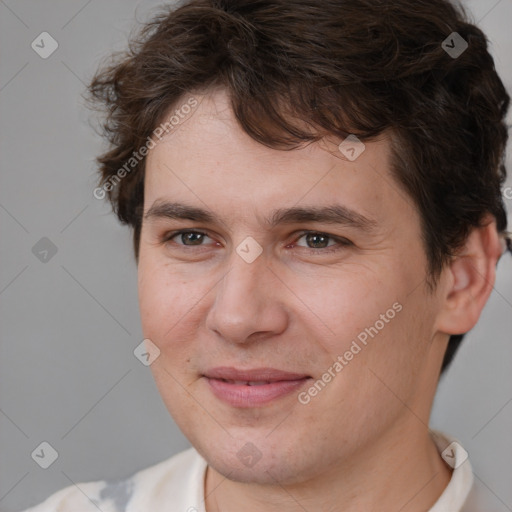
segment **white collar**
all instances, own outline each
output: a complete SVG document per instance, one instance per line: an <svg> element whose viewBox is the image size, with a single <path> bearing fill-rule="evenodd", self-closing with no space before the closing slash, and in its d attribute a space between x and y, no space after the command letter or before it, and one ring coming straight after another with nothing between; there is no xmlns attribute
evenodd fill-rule
<svg viewBox="0 0 512 512"><path fill-rule="evenodd" d="M464 512L464 504L473 485L473 471L467 453L459 442L454 438L444 433L438 431L434 431L432 437L442 457L453 469L452 476L448 485L429 512Z"/></svg>

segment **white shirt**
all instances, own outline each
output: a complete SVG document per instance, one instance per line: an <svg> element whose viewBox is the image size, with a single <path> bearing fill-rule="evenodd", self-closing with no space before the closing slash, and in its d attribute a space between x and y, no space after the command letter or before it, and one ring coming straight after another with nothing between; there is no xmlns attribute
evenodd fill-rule
<svg viewBox="0 0 512 512"><path fill-rule="evenodd" d="M204 481L208 464L193 447L171 457L157 464L139 471L127 479L116 481L103 480L72 485L53 494L40 504L24 512L100 512L205 512L204 495ZM473 484L473 472L465 451L455 439L436 431L435 441L440 453L445 449L445 459L454 468L449 484L429 512L481 512L477 508L477 498Z"/></svg>

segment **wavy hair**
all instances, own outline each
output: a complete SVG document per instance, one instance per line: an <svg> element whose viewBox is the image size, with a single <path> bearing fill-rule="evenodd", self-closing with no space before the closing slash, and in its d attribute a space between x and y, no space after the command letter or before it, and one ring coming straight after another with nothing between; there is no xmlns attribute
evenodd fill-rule
<svg viewBox="0 0 512 512"><path fill-rule="evenodd" d="M484 33L471 21L462 6L443 0L194 0L164 8L130 40L129 49L102 66L89 84L90 99L106 114L101 126L110 146L98 159L101 186L108 182L147 139L173 106L188 92L220 86L228 91L232 108L242 129L257 141L271 148L290 150L320 139L327 134L343 137L353 133L362 141L375 139L385 131L391 133L392 175L417 206L421 218L423 243L428 260L428 283L432 290L443 267L460 248L473 228L479 226L487 212L495 217L499 234L506 236L507 219L501 189L506 177L505 152L508 135L505 119L510 99L495 67ZM144 157L117 185L108 189L108 197L120 221L133 227L135 255L138 259L144 189ZM446 51L443 41L454 47L454 31L467 43L467 49L455 57ZM441 371L448 366L462 339L464 333L451 337Z"/></svg>

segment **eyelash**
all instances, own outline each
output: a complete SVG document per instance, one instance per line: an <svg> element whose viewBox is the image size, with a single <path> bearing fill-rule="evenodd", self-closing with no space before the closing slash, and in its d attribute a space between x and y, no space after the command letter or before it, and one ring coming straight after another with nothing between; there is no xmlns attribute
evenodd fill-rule
<svg viewBox="0 0 512 512"><path fill-rule="evenodd" d="M309 234L313 234L320 235L334 241L338 242L338 246L334 248L327 247L318 249L299 246L308 251L318 253L320 252L324 254L329 253L335 253L345 247L353 245L353 244L350 240L332 235L322 232L309 230L300 232L293 243L295 243L303 237ZM162 243L171 242L173 238L181 234L195 233L197 234L209 236L206 232L187 229L175 231L165 234L162 240ZM202 246L188 246L184 244L175 244L182 247L200 247Z"/></svg>

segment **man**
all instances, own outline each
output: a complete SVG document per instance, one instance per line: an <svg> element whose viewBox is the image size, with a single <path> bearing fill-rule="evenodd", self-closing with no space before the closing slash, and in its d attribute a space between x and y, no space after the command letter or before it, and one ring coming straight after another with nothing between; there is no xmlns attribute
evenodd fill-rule
<svg viewBox="0 0 512 512"><path fill-rule="evenodd" d="M112 148L98 159L103 177L94 195L109 197L120 220L132 226L138 267L140 308L148 361L167 409L194 447L113 485L101 480L64 488L31 511L101 510L218 512L245 511L478 511L478 495L465 449L452 437L429 429L429 417L441 369L446 369L464 333L474 327L494 285L496 265L507 241L505 212L500 190L505 178L506 114L510 98L497 74L483 33L447 1L236 1L194 0L164 13L145 27L126 55L97 74L89 89L108 114L104 127Z"/></svg>

